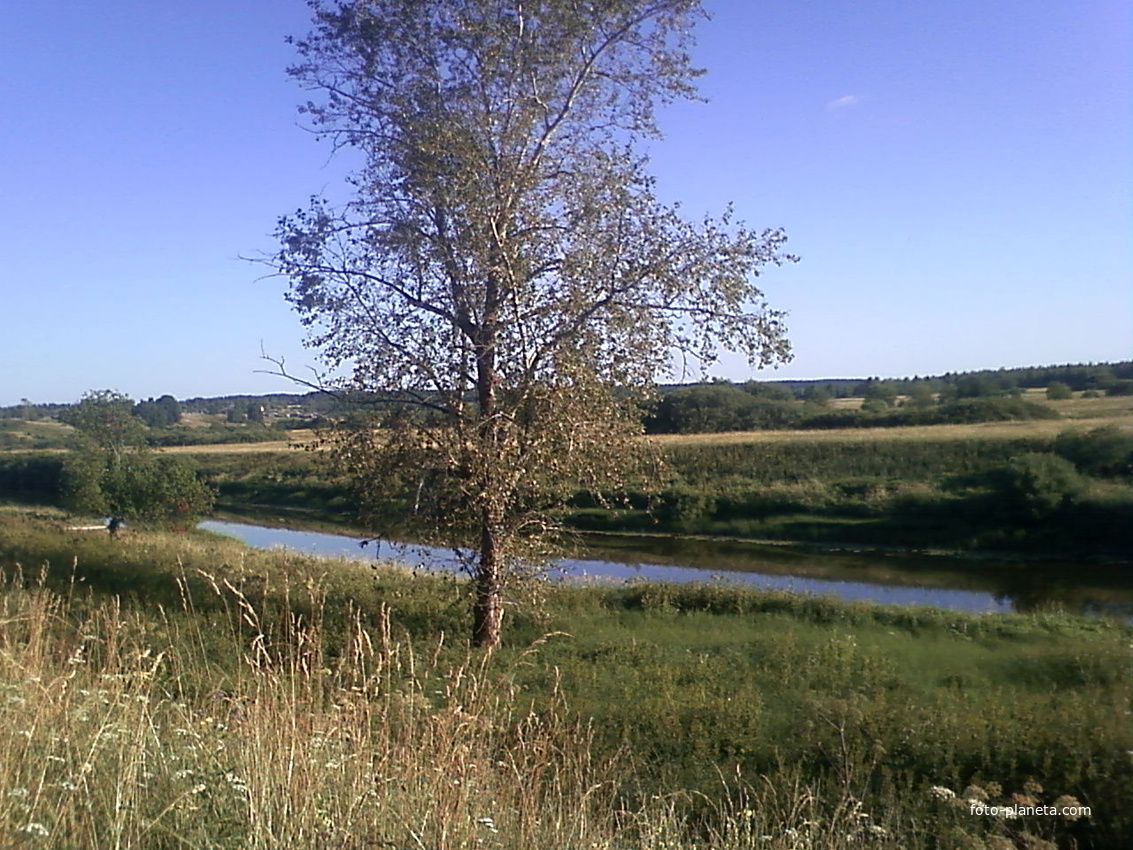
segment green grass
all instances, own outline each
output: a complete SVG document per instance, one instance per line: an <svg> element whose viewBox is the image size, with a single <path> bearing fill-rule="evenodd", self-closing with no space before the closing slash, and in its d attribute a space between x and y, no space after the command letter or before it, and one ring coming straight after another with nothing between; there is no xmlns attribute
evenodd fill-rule
<svg viewBox="0 0 1133 850"><path fill-rule="evenodd" d="M0 511L0 788L0 844L38 841L41 846L229 847L664 848L934 847L1041 846L1122 847L1133 826L1133 730L1128 721L1133 681L1132 630L1107 620L1050 615L974 616L932 609L884 607L710 585L535 586L517 597L506 619L506 647L487 658L468 651L468 592L462 580L249 549L215 536L140 532L118 540L64 531L68 519L50 510ZM1048 802L1067 794L1094 808L1089 820L982 818L929 792L934 785L962 793L971 784L1001 803L1017 792Z"/></svg>
<svg viewBox="0 0 1133 850"><path fill-rule="evenodd" d="M29 421L14 419L0 419L0 451L11 450L39 450L68 448L74 441L75 432L71 427L51 420Z"/></svg>

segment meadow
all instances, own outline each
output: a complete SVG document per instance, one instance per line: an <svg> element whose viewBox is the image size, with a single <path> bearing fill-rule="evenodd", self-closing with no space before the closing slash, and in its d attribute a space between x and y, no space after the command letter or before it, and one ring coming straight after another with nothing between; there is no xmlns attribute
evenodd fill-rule
<svg viewBox="0 0 1133 850"><path fill-rule="evenodd" d="M468 651L468 589L461 579L244 548L232 541L197 533L139 531L117 540L66 530L72 519L50 508L9 507L0 512L0 844L44 847L559 848L658 850L769 848L1119 848L1133 835L1132 629L1123 623L1050 614L975 616L930 609L891 608L712 585L530 585L519 589L507 616L505 648L487 656ZM993 804L1089 806L1089 815L998 817L972 813L969 799Z"/></svg>

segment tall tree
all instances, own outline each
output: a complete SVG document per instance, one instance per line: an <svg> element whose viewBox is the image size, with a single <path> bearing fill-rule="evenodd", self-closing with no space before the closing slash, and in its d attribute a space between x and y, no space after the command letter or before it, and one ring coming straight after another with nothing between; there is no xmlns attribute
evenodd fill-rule
<svg viewBox="0 0 1133 850"><path fill-rule="evenodd" d="M751 231L726 214L692 223L658 201L638 143L658 135L654 105L696 95L688 50L692 23L703 15L698 0L360 0L338 3L313 1L315 30L294 43L301 58L289 73L318 98L301 107L315 131L361 154L350 202L339 208L322 199L280 222L274 267L290 279L289 297L329 367L351 371L337 389L370 392L428 415L384 417L382 431L353 426L331 441L371 506L397 499L451 541L473 550L473 642L489 648L499 643L505 586L552 523L553 508L578 487L602 488L620 480L639 455L639 398L683 356L712 362L720 346L742 352L758 367L790 356L780 313L769 309L754 281L761 267L786 261L781 230Z"/></svg>

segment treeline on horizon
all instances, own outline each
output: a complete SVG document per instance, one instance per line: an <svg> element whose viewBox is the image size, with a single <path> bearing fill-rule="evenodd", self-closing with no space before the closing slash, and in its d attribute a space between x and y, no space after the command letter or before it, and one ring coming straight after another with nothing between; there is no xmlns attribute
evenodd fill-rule
<svg viewBox="0 0 1133 850"><path fill-rule="evenodd" d="M1071 392L1114 395L1133 395L1133 360L1113 363L1075 364L1006 368L897 379L870 378L731 382L719 379L706 383L661 385L657 399L642 412L646 432L654 434L780 429L819 429L960 423L1057 417L1050 408L1019 398L1025 389L1046 389L1052 399ZM137 402L133 412L154 430L150 441L157 445L174 445L187 440L186 429L175 428L184 413L225 415L225 425L244 425L243 430L214 426L190 441L229 441L237 435L249 440L272 439L279 429L315 427L374 406L375 399L364 394L344 398L316 392L196 397L179 401L169 394ZM0 419L40 420L56 418L73 404L25 402L0 409ZM831 401L846 398L864 398L861 410L831 407Z"/></svg>

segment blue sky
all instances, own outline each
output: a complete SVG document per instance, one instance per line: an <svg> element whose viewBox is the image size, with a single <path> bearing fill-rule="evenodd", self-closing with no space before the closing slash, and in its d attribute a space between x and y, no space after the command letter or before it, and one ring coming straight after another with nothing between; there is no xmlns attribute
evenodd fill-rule
<svg viewBox="0 0 1133 850"><path fill-rule="evenodd" d="M700 84L708 103L675 104L660 116L666 138L649 149L661 194L695 217L732 203L750 226L785 226L801 263L768 272L762 283L773 305L788 311L795 361L756 377L900 376L1007 366L1128 359L1133 355L1133 140L1131 130L1131 10L1125 0L705 0L712 19L698 29L697 61L709 71ZM274 221L320 190L341 195L345 162L328 161L329 149L300 128L295 106L304 95L283 71L294 55L283 37L308 31L308 10L300 0L105 0L94 2L0 4L0 86L6 109L0 137L0 239L7 250L0 271L0 402L76 400L88 388L113 388L139 398L299 391L283 379L262 374L261 348L300 372L317 357L301 346L302 328L283 299L284 283L239 258L272 251ZM752 377L744 364L726 356L712 373L735 379Z"/></svg>

